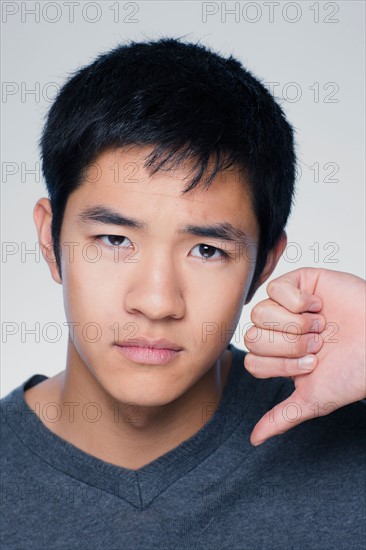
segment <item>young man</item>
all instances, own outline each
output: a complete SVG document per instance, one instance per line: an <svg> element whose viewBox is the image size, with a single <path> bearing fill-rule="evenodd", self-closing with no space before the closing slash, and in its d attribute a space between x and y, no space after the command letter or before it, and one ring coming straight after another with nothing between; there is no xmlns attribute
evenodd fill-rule
<svg viewBox="0 0 366 550"><path fill-rule="evenodd" d="M309 421L260 447L251 446L248 438L261 415L291 396L295 385L281 374L273 379L256 379L243 368L244 353L229 344L243 307L272 273L286 245L285 227L293 198L295 158L292 128L268 91L231 56L228 60L201 46L164 39L118 47L74 74L63 87L49 113L41 142L43 171L50 199L42 198L36 204L34 216L40 242L53 279L63 286L65 309L70 331L65 370L51 378L36 374L2 400L4 441L3 494L3 545L7 548L121 548L125 549L218 548L359 548L364 540L361 431L364 427L365 402L358 401L325 417ZM313 360L323 347L324 315L306 302L296 357L310 356ZM287 424L294 420L287 408Z"/></svg>

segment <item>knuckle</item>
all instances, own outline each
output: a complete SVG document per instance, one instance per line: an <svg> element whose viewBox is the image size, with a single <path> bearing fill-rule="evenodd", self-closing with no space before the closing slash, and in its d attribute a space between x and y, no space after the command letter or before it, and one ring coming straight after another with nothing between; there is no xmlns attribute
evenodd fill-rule
<svg viewBox="0 0 366 550"><path fill-rule="evenodd" d="M256 360L255 356L251 353L250 353L246 355L244 360L246 368L251 371L254 371L256 367Z"/></svg>
<svg viewBox="0 0 366 550"><path fill-rule="evenodd" d="M273 295L275 294L279 284L278 281L274 280L271 280L267 285L266 290L269 295Z"/></svg>
<svg viewBox="0 0 366 550"><path fill-rule="evenodd" d="M250 339L248 337L248 330L244 335L244 343L247 348L249 348Z"/></svg>
<svg viewBox="0 0 366 550"><path fill-rule="evenodd" d="M250 350L251 350L255 347L254 332L253 330L249 329L246 333L244 337L244 342L246 347Z"/></svg>
<svg viewBox="0 0 366 550"><path fill-rule="evenodd" d="M263 305L260 303L255 305L251 312L250 319L251 317L251 321L255 324L259 324L262 321L263 317Z"/></svg>

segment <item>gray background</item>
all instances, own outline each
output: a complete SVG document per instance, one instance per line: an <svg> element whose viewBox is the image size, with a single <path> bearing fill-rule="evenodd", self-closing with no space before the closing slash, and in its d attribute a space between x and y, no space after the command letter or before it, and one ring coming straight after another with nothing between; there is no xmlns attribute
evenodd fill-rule
<svg viewBox="0 0 366 550"><path fill-rule="evenodd" d="M365 97L364 20L365 5L363 1L319 2L105 2L77 2L73 15L65 2L2 2L2 219L2 356L1 393L2 397L32 374L41 373L51 376L64 369L68 336L63 306L62 287L54 282L40 253L32 213L36 199L47 194L40 173L37 144L45 115L58 88L70 72L92 61L96 55L130 39L141 40L167 36L185 36L187 40L200 41L224 54L234 54L265 83L271 83L297 133L297 142L301 173L298 179L296 202L287 229L290 244L271 278L300 267L309 266L346 271L364 277L365 242L364 205L364 101ZM265 284L244 311L232 342L243 349L242 334L250 320L250 308L266 297ZM4 247L9 252L11 246L15 254L4 254ZM37 256L25 251L38 250ZM36 328L36 335L26 332ZM8 335L10 327L16 332Z"/></svg>

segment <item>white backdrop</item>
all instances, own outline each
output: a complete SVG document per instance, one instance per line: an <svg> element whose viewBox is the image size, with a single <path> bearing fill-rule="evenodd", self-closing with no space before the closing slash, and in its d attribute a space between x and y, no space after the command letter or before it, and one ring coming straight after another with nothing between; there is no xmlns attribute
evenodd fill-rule
<svg viewBox="0 0 366 550"><path fill-rule="evenodd" d="M39 250L32 214L36 199L47 194L40 173L40 161L37 145L46 113L58 88L71 71L92 61L96 55L130 39L137 40L184 36L187 40L200 41L225 55L232 54L274 90L296 130L300 168L295 205L287 229L289 244L272 277L303 266L320 267L351 272L364 278L365 242L364 159L365 143L364 126L365 114L364 1L316 2L150 2L22 2L2 2L2 144L1 148L2 188L1 220L2 238L2 354L1 397L33 374L41 373L52 376L65 368L67 339L61 287L53 281ZM242 332L249 322L251 306L266 297L265 286L257 292L250 305L245 307L232 342L243 349Z"/></svg>

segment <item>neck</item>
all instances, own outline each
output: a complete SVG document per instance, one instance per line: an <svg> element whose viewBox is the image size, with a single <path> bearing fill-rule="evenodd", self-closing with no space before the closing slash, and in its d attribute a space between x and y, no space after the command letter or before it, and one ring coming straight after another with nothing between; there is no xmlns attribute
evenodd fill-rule
<svg viewBox="0 0 366 550"><path fill-rule="evenodd" d="M149 407L138 407L138 415L134 414L134 404L118 402L104 390L85 365L81 368L72 351L68 353L67 369L29 390L25 394L25 400L32 409L37 410L35 404L40 402L40 410L51 401L57 402L62 412L59 422L49 421L42 414L40 420L54 433L80 449L104 461L129 469L138 469L164 454L192 436L206 424L218 407L231 365L231 352L226 349L216 363L185 393L173 401L164 405Z"/></svg>

